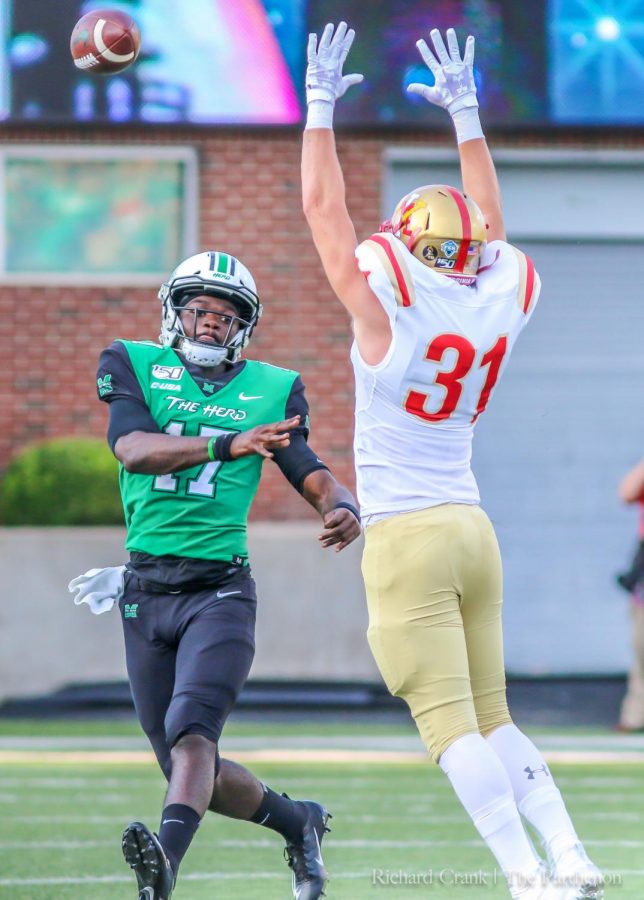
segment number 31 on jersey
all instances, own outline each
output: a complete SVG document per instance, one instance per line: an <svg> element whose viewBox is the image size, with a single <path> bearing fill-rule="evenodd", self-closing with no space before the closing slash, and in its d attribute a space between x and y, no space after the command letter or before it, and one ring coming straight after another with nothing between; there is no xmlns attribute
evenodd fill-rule
<svg viewBox="0 0 644 900"><path fill-rule="evenodd" d="M407 412L427 422L438 422L448 419L457 408L463 389L463 381L473 369L488 369L471 422L474 423L486 407L492 390L496 383L504 357L507 351L507 335L500 335L494 345L477 359L477 350L469 340L462 335L450 333L446 333L438 336L429 343L424 358L429 361L441 363L447 351L455 351L455 360L452 368L438 369L433 384L439 385L444 391L443 401L439 409L434 412L427 411L426 406L430 395L413 389L409 391L403 405Z"/></svg>

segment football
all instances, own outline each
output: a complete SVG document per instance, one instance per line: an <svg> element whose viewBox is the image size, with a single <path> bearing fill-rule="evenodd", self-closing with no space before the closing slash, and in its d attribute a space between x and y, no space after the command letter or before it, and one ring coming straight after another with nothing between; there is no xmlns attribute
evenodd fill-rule
<svg viewBox="0 0 644 900"><path fill-rule="evenodd" d="M75 66L90 73L110 74L124 70L136 60L140 49L140 33L136 22L127 14L118 10L101 9L93 11L83 16L74 27L70 41L70 49Z"/></svg>

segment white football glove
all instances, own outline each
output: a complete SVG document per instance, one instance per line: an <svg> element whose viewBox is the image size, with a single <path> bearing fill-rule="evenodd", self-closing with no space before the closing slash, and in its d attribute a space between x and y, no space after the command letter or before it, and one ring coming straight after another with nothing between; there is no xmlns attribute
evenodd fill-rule
<svg viewBox="0 0 644 900"><path fill-rule="evenodd" d="M433 29L430 33L434 48L434 53L430 50L425 40L421 39L416 44L424 61L435 77L435 85L431 87L420 83L410 84L407 89L410 93L418 94L431 103L446 109L452 117L459 111L478 107L473 69L475 38L470 35L466 40L463 58L461 58L455 29L451 28L446 31L449 54L438 29Z"/></svg>
<svg viewBox="0 0 644 900"><path fill-rule="evenodd" d="M348 88L363 81L363 74L342 75L342 70L355 36L355 31L347 28L346 22L340 22L334 32L334 25L330 23L326 25L319 42L315 33L309 34L307 51L306 94L307 104L319 99L334 105L336 100L345 94Z"/></svg>
<svg viewBox="0 0 644 900"><path fill-rule="evenodd" d="M108 611L119 601L123 594L125 565L98 569L94 568L75 578L69 582L68 589L70 593L75 593L74 601L76 605L85 604L89 605L91 612L98 615Z"/></svg>

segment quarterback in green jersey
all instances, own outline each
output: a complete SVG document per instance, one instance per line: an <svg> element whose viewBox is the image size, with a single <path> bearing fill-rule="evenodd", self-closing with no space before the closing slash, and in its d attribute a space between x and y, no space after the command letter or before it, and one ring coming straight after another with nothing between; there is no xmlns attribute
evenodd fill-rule
<svg viewBox="0 0 644 900"><path fill-rule="evenodd" d="M329 813L322 805L310 800L296 801L272 791L244 768L218 755L221 730L246 680L253 659L256 594L247 556L247 519L265 459L271 459L323 519L322 546L343 549L361 533L356 502L308 445L308 407L299 373L240 357L262 312L254 280L242 262L223 252L204 252L183 261L161 287L162 323L160 343L117 340L101 354L97 380L99 399L109 404L108 441L120 464L120 484L126 524L129 556L120 603L129 679L137 715L169 783L157 835L141 822L130 823L123 835L123 854L136 874L140 900L169 900L180 863L206 810L254 822L284 835L295 900L318 900L328 878L319 852Z"/></svg>

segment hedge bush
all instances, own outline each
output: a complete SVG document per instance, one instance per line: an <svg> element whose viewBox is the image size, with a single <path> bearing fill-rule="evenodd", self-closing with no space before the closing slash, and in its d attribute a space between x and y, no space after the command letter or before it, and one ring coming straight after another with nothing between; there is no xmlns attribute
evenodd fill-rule
<svg viewBox="0 0 644 900"><path fill-rule="evenodd" d="M0 482L0 523L4 525L59 526L92 525L123 525L123 516L118 485L118 464L105 442L97 439L70 437L43 442L29 446L15 457L6 470Z"/></svg>

